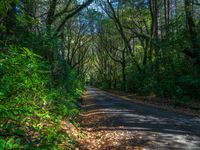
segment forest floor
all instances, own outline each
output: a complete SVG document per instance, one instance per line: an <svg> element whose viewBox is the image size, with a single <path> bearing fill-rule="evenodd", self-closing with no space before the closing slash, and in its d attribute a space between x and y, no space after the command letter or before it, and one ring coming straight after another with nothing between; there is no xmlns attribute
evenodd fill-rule
<svg viewBox="0 0 200 150"><path fill-rule="evenodd" d="M196 150L200 149L200 118L193 116L168 110L161 108L136 102L133 100L131 101L126 99L121 96L117 95L94 88L87 88L87 92L83 95L83 103L82 108L86 111L81 114L79 122L80 122L80 134L76 140L76 149L85 150L107 150L116 149L123 150L128 149L126 150L155 149L192 149Z"/></svg>

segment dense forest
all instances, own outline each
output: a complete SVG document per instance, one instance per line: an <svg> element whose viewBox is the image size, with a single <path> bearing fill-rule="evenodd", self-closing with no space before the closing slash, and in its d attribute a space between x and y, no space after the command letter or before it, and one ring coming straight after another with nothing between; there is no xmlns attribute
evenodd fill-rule
<svg viewBox="0 0 200 150"><path fill-rule="evenodd" d="M84 85L90 85L105 89L111 89L134 93L145 96L152 95L169 99L173 105L187 105L187 103L200 103L200 0L101 0L103 1L93 0L1 0L0 3L0 149L64 149L73 145L74 142L72 138L62 131L61 126L62 120L66 119L75 124L75 120L80 110L77 100L81 96L84 91Z"/></svg>
<svg viewBox="0 0 200 150"><path fill-rule="evenodd" d="M128 1L114 2L106 1L99 4L104 12L103 14L98 14L98 29L95 40L93 59L94 70L91 74L93 84L107 88L115 88L128 91L136 92L144 95L155 94L158 96L171 98L176 101L185 101L193 99L198 99L200 91L199 87L200 83L199 72L200 56L199 21L200 17L199 10L199 5L198 1L186 0L184 1L170 0L158 1L155 0L151 1Z"/></svg>

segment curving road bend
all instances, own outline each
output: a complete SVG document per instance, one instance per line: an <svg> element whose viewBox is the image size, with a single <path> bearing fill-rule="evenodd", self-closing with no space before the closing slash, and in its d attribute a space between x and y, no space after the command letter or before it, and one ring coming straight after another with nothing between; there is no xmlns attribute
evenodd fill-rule
<svg viewBox="0 0 200 150"><path fill-rule="evenodd" d="M156 107L130 102L116 96L114 96L108 93L95 88L87 87L87 91L83 98L85 102L86 101L92 101L92 104L82 107L87 111L87 114L98 113L106 115L106 119L98 125L96 126L96 130L110 130L108 131L123 130L130 131L130 133L142 138L145 141L153 141L153 149L170 149L193 150L200 150L200 118L186 115L165 110ZM147 146L146 149L148 149L148 143L149 142L141 142L140 145ZM87 124L83 128L89 127ZM131 146L134 146L134 142L132 142Z"/></svg>

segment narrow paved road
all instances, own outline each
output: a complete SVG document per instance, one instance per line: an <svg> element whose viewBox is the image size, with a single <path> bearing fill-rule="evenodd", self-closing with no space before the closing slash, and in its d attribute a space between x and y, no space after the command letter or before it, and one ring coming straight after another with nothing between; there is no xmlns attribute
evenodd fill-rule
<svg viewBox="0 0 200 150"><path fill-rule="evenodd" d="M116 96L116 97L108 93L95 88L88 87L87 92L84 97L84 101L85 105L83 107L86 111L85 116L93 115L98 114L105 115L106 118L94 126L90 124L81 125L84 129L91 127L95 130L107 130L113 132L117 130L123 130L127 131L136 137L142 141L136 144L130 137L125 137L125 140L130 140L132 143L129 142L129 148L136 146L144 146L147 150L149 145L148 141L151 141L151 148L153 144L154 149L175 149L196 150L200 150L200 118L196 117L189 116L178 113L167 111L159 108L131 102L122 99ZM89 105L87 105L87 101L91 101Z"/></svg>

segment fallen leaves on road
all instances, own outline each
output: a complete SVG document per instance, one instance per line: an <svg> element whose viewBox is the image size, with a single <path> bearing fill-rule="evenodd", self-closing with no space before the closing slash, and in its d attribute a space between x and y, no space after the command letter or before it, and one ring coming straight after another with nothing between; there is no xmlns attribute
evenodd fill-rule
<svg viewBox="0 0 200 150"><path fill-rule="evenodd" d="M142 136L143 135L135 130L129 130L122 126L113 127L109 125L112 123L108 116L106 114L98 113L91 115L87 115L88 111L81 116L79 121L80 123L80 131L82 135L81 137L77 138L76 139L76 149L79 150L113 150L117 149L122 150L147 150L151 148L152 150L153 146L153 142L146 138ZM87 101L86 102L87 106L93 102Z"/></svg>

